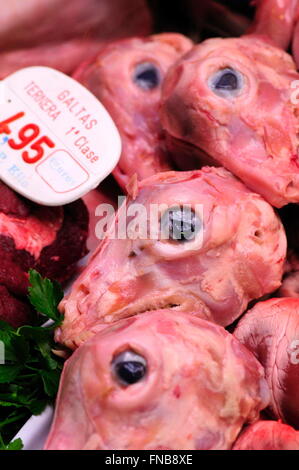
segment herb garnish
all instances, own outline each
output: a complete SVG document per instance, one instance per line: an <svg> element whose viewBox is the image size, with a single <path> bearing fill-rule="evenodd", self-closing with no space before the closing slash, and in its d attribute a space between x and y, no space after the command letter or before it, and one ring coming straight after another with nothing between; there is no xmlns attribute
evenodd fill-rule
<svg viewBox="0 0 299 470"><path fill-rule="evenodd" d="M30 284L29 291L29 298L30 302L39 314L36 324L32 326L23 326L17 329L13 328L6 322L0 321L0 340L4 346L5 356L4 364L0 364L0 450L18 450L22 448L22 443L20 439L9 442L20 428L32 414L37 415L41 413L49 403L52 403L56 396L61 372L63 365L63 359L54 354L55 344L53 338L53 330L62 322L62 316L59 312L57 307L63 296L63 292L59 284L41 276L36 270L30 270L29 275ZM45 322L46 318L53 320L49 326L43 327L40 325Z"/></svg>

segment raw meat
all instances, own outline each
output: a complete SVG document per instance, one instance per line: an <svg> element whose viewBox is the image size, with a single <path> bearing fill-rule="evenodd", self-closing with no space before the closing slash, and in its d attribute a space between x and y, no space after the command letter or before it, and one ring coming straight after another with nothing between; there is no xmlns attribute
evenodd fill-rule
<svg viewBox="0 0 299 470"><path fill-rule="evenodd" d="M93 256L89 265L73 285L70 294L61 302L61 310L65 315L64 324L56 331L56 340L74 348L98 331L119 320L145 311L171 307L174 315L179 311L195 311L200 309L205 318L225 326L230 324L244 312L249 302L275 290L280 286L286 251L285 234L280 221L269 204L248 189L224 168L207 168L192 172L167 172L159 174L141 182L138 188L133 188L127 203L119 211L111 229ZM169 238L165 234L164 227L170 228ZM141 210L142 220L135 215ZM157 218L152 216L156 210Z"/></svg>
<svg viewBox="0 0 299 470"><path fill-rule="evenodd" d="M294 31L298 6L298 0L255 0L256 6L256 13L254 21L248 30L248 33L264 35L272 39L277 46L287 50L292 38Z"/></svg>
<svg viewBox="0 0 299 470"><path fill-rule="evenodd" d="M0 0L1 13L0 22L0 41L1 45L0 62L0 78L3 78L9 74L25 66L42 65L54 67L66 73L70 73L84 60L93 57L105 42L130 36L148 34L151 29L151 18L145 0L82 0L74 0L67 2L63 0L26 0L26 6L23 0Z"/></svg>
<svg viewBox="0 0 299 470"><path fill-rule="evenodd" d="M256 16L252 25L248 30L249 33L260 34L269 38L278 46L286 50L292 45L292 52L298 68L299 62L299 4L298 0L257 0L257 7Z"/></svg>
<svg viewBox="0 0 299 470"><path fill-rule="evenodd" d="M79 200L63 207L46 207L35 204L18 195L3 183L0 181L0 255L1 259L0 274L0 319L5 320L16 327L30 320L30 309L26 300L28 285L28 270L33 267L44 276L57 280L63 283L69 279L75 272L77 261L86 254L86 242L88 231L88 215L83 202Z"/></svg>
<svg viewBox="0 0 299 470"><path fill-rule="evenodd" d="M233 450L299 450L299 432L293 429L292 427L277 421L258 421L245 429L241 434L234 445Z"/></svg>
<svg viewBox="0 0 299 470"><path fill-rule="evenodd" d="M90 450L175 449L186 450L229 449L245 422L258 420L260 410L266 406L268 401L268 388L263 376L263 369L250 352L221 327L197 318L198 313L178 313L175 317L169 309L146 313L121 321L97 334L77 350L66 363L61 380L54 421L45 448L49 450L58 449Z"/></svg>
<svg viewBox="0 0 299 470"><path fill-rule="evenodd" d="M299 370L299 299L293 298L280 298L258 303L253 309L248 312L238 325L234 334L248 349L252 351L264 367L266 377L270 390L270 412L277 418L299 429L299 403L298 392Z"/></svg>
<svg viewBox="0 0 299 470"><path fill-rule="evenodd" d="M189 164L194 165L194 158L197 152L198 161L197 165L212 163L224 166L237 176L254 191L260 194L272 205L280 207L290 202L299 202L299 162L297 150L298 144L298 105L295 101L299 92L292 87L292 82L299 79L294 62L288 54L255 36L245 36L241 38L227 39L210 39L196 46L173 66L165 78L162 94L162 123L169 135L179 141L176 163L185 169L190 155L194 155ZM184 154L182 144L188 144L188 152ZM176 141L171 150L175 153Z"/></svg>
<svg viewBox="0 0 299 470"><path fill-rule="evenodd" d="M74 77L90 90L104 105L114 120L121 134L123 150L120 161L113 173L118 183L124 190L134 174L141 180L160 171L171 169L169 158L165 145L165 141L161 126L159 114L162 82L167 70L182 54L191 49L192 43L187 37L178 34L167 33L145 38L133 38L110 44L99 53L94 61L79 68Z"/></svg>

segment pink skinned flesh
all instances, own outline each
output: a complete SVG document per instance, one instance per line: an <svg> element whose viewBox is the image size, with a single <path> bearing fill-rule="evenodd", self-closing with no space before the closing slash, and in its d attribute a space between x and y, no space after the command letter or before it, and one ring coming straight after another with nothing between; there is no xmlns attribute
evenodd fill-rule
<svg viewBox="0 0 299 470"><path fill-rule="evenodd" d="M184 36L179 34L166 33L144 38L134 38L112 43L102 50L93 61L85 63L75 72L74 77L90 90L104 105L116 123L122 139L122 152L120 160L113 173L119 185L125 190L133 175L137 175L138 181L162 171L171 169L171 164L165 143L165 137L161 127L159 113L162 81L168 69L178 58L192 47L192 42ZM137 66L143 63L151 63L158 71L160 78L160 83L153 89L145 90L136 84L133 78Z"/></svg>
<svg viewBox="0 0 299 470"><path fill-rule="evenodd" d="M200 312L178 313L174 316L171 310L149 312L121 321L97 334L74 353L65 365L59 391L54 421L45 448L49 450L82 449L98 450L103 449L147 449L199 449L229 449L245 423L257 420L260 412L268 403L268 391L263 375L262 368L252 355L230 334L221 327L198 318ZM143 357L146 362L147 373L143 379L128 387L119 383L111 365L114 357L125 350L131 350Z"/></svg>
<svg viewBox="0 0 299 470"><path fill-rule="evenodd" d="M224 166L241 179L247 186L264 197L268 202L277 207L293 202L299 202L299 161L297 152L298 142L298 105L296 101L298 91L292 87L292 82L299 79L294 62L288 54L261 38L253 35L248 35L240 38L228 39L210 39L196 46L173 66L167 75L163 85L162 100L162 125L169 135L180 143L180 154L182 143L193 146L194 156L198 150L198 167L202 164L201 160L202 154L211 156L211 161ZM218 96L209 85L210 77L223 68L231 68L242 74L243 80L239 94L234 97ZM175 143L170 150L175 153Z"/></svg>
<svg viewBox="0 0 299 470"><path fill-rule="evenodd" d="M277 421L258 421L245 429L237 440L233 447L233 450L299 450L299 432L292 428L292 427Z"/></svg>
<svg viewBox="0 0 299 470"><path fill-rule="evenodd" d="M65 316L64 324L56 330L56 340L74 349L98 331L119 320L145 311L171 307L174 315L179 311L195 311L199 309L205 318L225 326L229 325L245 311L249 301L274 291L280 286L286 252L285 234L281 224L270 205L222 168L207 167L201 170L190 172L167 172L159 174L140 183L138 193L134 201L128 196L127 205L128 214L127 225L132 219L129 215L134 203L143 204L147 213L147 232L127 237L121 221L126 220L125 205L116 216L114 228L100 244L86 269L73 285L70 294L61 302L60 309ZM151 204L162 205L160 213L175 205L190 204L197 214L202 228L193 240L186 242L175 241L158 237L152 228L159 228L150 217Z"/></svg>
<svg viewBox="0 0 299 470"><path fill-rule="evenodd" d="M299 408L298 391L299 369L298 351L299 337L299 298L274 298L258 304L244 316L233 333L248 349L252 351L264 367L267 381L270 389L270 410L273 416L299 429Z"/></svg>
<svg viewBox="0 0 299 470"><path fill-rule="evenodd" d="M144 0L80 0L74 0L67 2L60 0L26 0L26 9L23 0L0 0L1 11L0 24L0 41L1 45L0 62L0 78L4 77L23 67L41 65L52 67L71 74L77 66L83 61L93 57L106 42L134 35L145 35L150 33L152 24L149 10Z"/></svg>

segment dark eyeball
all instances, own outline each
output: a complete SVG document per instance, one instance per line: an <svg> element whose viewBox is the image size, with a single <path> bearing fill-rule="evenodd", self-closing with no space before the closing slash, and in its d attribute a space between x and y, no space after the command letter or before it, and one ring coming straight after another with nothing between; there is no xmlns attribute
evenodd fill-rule
<svg viewBox="0 0 299 470"><path fill-rule="evenodd" d="M201 228L202 224L201 220L194 211L190 207L182 206L177 206L170 209L164 213L161 219L161 227L163 238L167 238L178 241L184 242L188 241L193 240Z"/></svg>
<svg viewBox="0 0 299 470"><path fill-rule="evenodd" d="M161 81L160 71L155 64L149 62L145 62L137 65L134 72L133 79L134 83L140 88L146 91L151 90L156 88L160 85Z"/></svg>
<svg viewBox="0 0 299 470"><path fill-rule="evenodd" d="M227 98L231 98L238 95L242 91L244 84L244 79L243 75L239 72L231 68L225 68L220 70L213 75L209 80L209 86L215 94Z"/></svg>
<svg viewBox="0 0 299 470"><path fill-rule="evenodd" d="M119 383L126 386L131 385L138 382L143 379L146 374L147 370L147 362L144 357L130 350L121 353L114 358L111 365L113 374Z"/></svg>

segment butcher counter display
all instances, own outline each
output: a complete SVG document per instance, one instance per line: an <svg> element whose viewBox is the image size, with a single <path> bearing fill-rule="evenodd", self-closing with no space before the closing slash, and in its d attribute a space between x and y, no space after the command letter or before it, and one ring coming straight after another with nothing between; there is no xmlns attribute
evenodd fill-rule
<svg viewBox="0 0 299 470"><path fill-rule="evenodd" d="M176 1L141 0L1 0L0 29L0 393L0 450L140 450L166 451L227 450L299 450L299 157L299 0L228 0ZM30 102L22 98L22 80L9 81L9 76L32 76ZM21 171L27 174L26 193L21 189L25 179L6 179L6 172ZM38 190L46 196L38 198L34 176L41 174ZM69 191L79 189L73 199ZM42 175L38 168L46 161ZM68 111L61 115L59 105Z"/></svg>

